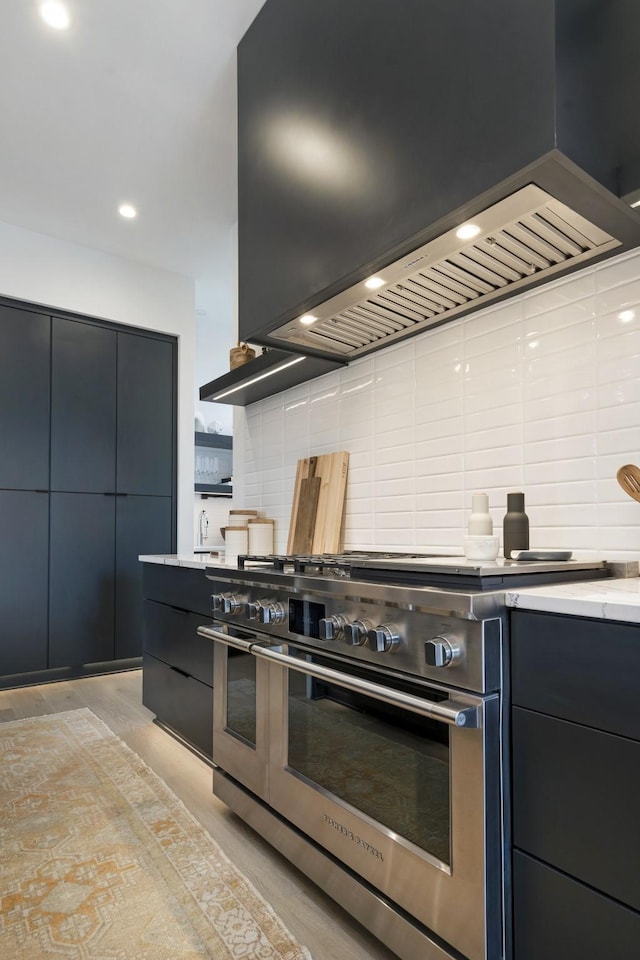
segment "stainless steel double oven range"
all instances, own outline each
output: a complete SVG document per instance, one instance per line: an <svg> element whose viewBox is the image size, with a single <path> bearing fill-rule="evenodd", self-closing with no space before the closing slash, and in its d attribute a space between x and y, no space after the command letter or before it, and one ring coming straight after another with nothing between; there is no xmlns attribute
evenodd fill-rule
<svg viewBox="0 0 640 960"><path fill-rule="evenodd" d="M506 629L504 593L511 586L606 576L603 563L477 563L459 558L352 553L327 557L239 558L238 565L206 568L212 584L214 620L197 631L214 642L214 793L404 960L495 960L508 956L508 864L503 845L509 830L506 683Z"/></svg>

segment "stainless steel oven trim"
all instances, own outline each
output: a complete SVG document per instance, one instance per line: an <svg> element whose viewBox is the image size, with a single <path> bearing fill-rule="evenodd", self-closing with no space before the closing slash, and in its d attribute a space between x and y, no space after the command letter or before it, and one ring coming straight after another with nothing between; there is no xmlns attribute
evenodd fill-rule
<svg viewBox="0 0 640 960"><path fill-rule="evenodd" d="M227 721L227 702L228 648L233 647L251 656L245 641L222 634L214 638L208 633L200 633L207 627L198 627L198 633L214 641L214 676L215 690L213 708L213 762L234 776L263 800L269 800L269 749L268 726L270 707L269 665L252 657L256 669L256 744L249 743L233 732ZM228 643L228 639L233 639L234 643Z"/></svg>
<svg viewBox="0 0 640 960"><path fill-rule="evenodd" d="M420 612L425 612L440 616L450 616L468 620L480 620L500 616L504 608L504 590L481 593L450 590L442 587L392 584L325 577L315 577L303 574L281 573L274 574L273 570L261 570L251 567L243 571L232 568L207 568L207 579L227 584L226 589L235 588L242 594L249 588L257 588L265 592L265 598L270 589L280 595L284 590L296 595L304 594L310 597L335 596L342 599L348 598L359 601L363 596L369 601L396 605Z"/></svg>
<svg viewBox="0 0 640 960"><path fill-rule="evenodd" d="M467 697L468 703L450 698L447 703L433 703L411 695L317 664L310 663L280 652L271 647L264 647L257 644L252 647L251 651L256 657L279 663L285 666L318 679L336 683L352 691L366 694L374 699L387 703L453 726L471 729L479 728L482 724L481 714L483 701L479 698Z"/></svg>

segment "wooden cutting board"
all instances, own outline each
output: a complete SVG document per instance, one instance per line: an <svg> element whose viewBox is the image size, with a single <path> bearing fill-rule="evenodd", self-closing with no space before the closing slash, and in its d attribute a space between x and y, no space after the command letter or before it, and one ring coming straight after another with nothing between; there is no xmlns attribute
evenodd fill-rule
<svg viewBox="0 0 640 960"><path fill-rule="evenodd" d="M316 475L317 457L310 457L308 463L308 475L300 480L298 492L298 501L295 515L292 519L293 539L287 552L295 554L310 554L313 550L313 543L315 531L315 524L321 484L321 477Z"/></svg>
<svg viewBox="0 0 640 960"><path fill-rule="evenodd" d="M287 553L336 553L342 549L343 533L343 522L349 454L345 451L299 459L297 466L287 549ZM313 535L310 548L299 548L296 534L297 530L304 530L310 519L310 513L313 513ZM314 490L303 483L310 478L316 479L317 499L314 510ZM298 518L299 514L304 515L299 524ZM309 540L307 531L305 543L308 544Z"/></svg>

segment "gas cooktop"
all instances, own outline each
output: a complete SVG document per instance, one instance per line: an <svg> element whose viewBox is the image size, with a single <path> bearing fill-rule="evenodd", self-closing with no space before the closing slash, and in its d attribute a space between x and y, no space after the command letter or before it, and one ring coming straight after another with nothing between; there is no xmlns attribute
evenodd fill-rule
<svg viewBox="0 0 640 960"><path fill-rule="evenodd" d="M363 582L421 586L436 586L459 589L487 590L529 585L542 585L549 582L605 578L611 574L604 561L551 560L524 561L508 560L500 558L490 561L468 560L463 556L435 551L430 553L365 551L347 551L337 554L307 555L240 555L237 561L238 569L247 572L251 570L270 571L282 574L355 580Z"/></svg>

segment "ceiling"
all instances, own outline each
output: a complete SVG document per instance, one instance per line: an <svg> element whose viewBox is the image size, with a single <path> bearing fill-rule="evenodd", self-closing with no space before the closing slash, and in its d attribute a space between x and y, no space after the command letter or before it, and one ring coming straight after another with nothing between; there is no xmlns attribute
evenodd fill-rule
<svg viewBox="0 0 640 960"><path fill-rule="evenodd" d="M37 0L4 0L0 36L0 220L193 277L207 277L218 245L236 219L235 138L235 47L265 0L66 0L72 20L68 31L53 30L40 19ZM136 220L124 220L116 211L121 202L131 202L139 211Z"/></svg>

